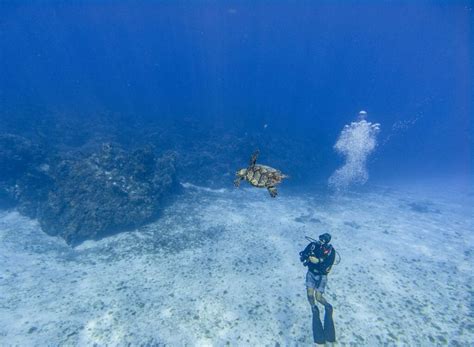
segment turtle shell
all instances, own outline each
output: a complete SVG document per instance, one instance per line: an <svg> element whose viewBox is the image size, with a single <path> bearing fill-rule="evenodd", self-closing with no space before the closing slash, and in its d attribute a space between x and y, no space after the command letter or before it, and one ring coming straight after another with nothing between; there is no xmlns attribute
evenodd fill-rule
<svg viewBox="0 0 474 347"><path fill-rule="evenodd" d="M247 169L247 173L245 177L250 184L256 187L260 187L262 188L267 187L271 187L281 182L282 178L282 173L278 170L271 167L266 166L262 165L255 165Z"/></svg>

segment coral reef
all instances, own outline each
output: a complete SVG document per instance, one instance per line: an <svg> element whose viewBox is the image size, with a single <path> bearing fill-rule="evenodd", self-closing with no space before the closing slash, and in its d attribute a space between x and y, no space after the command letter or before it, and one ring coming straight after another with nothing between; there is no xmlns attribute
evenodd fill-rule
<svg viewBox="0 0 474 347"><path fill-rule="evenodd" d="M75 244L86 239L96 239L116 231L142 225L156 217L166 200L177 187L175 164L175 154L167 153L160 157L156 156L153 148L149 146L132 151L123 150L119 145L104 144L100 150L89 154L83 154L77 151L60 155L47 157L46 153L26 139L15 135L4 134L0 138L0 164L4 169L0 183L1 192L0 196L3 207L16 207L22 214L37 218L46 234L62 236L68 244Z"/></svg>

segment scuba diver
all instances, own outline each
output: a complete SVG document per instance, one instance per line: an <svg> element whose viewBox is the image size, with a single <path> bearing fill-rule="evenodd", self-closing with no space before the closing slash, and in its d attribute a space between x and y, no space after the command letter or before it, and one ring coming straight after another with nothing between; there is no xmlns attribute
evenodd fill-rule
<svg viewBox="0 0 474 347"><path fill-rule="evenodd" d="M325 233L319 236L319 241L307 237L310 242L306 248L300 254L300 260L308 269L306 276L307 297L312 311L312 319L313 339L316 345L322 345L326 343L332 344L335 340L335 329L332 315L333 311L333 307L327 301L323 296L324 291L327 283L327 276L335 262L336 252L330 243L331 239L331 234ZM317 306L317 302L323 305L325 310L324 317L324 328L320 318L320 314Z"/></svg>

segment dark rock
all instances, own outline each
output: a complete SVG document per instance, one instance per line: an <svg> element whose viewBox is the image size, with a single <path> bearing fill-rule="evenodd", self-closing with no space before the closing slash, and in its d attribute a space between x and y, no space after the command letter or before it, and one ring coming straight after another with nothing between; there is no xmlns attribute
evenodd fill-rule
<svg viewBox="0 0 474 347"><path fill-rule="evenodd" d="M298 217L294 218L294 221L300 223L304 223L305 221L305 219L304 218L300 216L301 217Z"/></svg>
<svg viewBox="0 0 474 347"><path fill-rule="evenodd" d="M172 190L176 188L174 157L171 153L157 159L151 147L147 147L133 152L128 152L115 145L105 144L99 152L85 157L65 159L54 168L54 185L38 216L41 225L44 231L51 235L58 235L62 237L70 244L75 244L87 239L97 239L117 231L142 225L154 219L158 214L163 202Z"/></svg>
<svg viewBox="0 0 474 347"><path fill-rule="evenodd" d="M434 213L439 214L442 212L438 209L434 208L433 203L432 203L428 201L422 201L420 202L413 202L408 204L411 210L420 213Z"/></svg>
<svg viewBox="0 0 474 347"><path fill-rule="evenodd" d="M20 212L31 217L36 217L38 209L42 201L46 199L48 190L52 182L49 173L51 156L48 158L45 150L38 145L23 137L10 134L1 134L0 139L0 207L5 208L16 206Z"/></svg>
<svg viewBox="0 0 474 347"><path fill-rule="evenodd" d="M361 227L360 225L353 221L345 221L344 224L345 225L355 229L360 229Z"/></svg>
<svg viewBox="0 0 474 347"><path fill-rule="evenodd" d="M17 208L19 212L29 217L36 218L41 211L41 207L48 198L48 194L53 184L53 177L51 177L47 171L44 172L35 170L28 173L18 180L17 181L13 191L17 204Z"/></svg>
<svg viewBox="0 0 474 347"><path fill-rule="evenodd" d="M0 134L0 165L1 171L0 180L2 182L15 180L19 178L36 166L40 166L44 156L44 154L39 147L24 137L10 134Z"/></svg>

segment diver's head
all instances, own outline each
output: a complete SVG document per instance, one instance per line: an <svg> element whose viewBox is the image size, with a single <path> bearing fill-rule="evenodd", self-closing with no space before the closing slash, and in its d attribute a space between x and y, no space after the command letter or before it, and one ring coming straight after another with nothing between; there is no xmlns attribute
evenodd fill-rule
<svg viewBox="0 0 474 347"><path fill-rule="evenodd" d="M236 176L243 177L241 178L245 177L246 173L247 175L247 169L242 169L236 172Z"/></svg>
<svg viewBox="0 0 474 347"><path fill-rule="evenodd" d="M358 116L359 120L366 120L367 116L367 112L364 110L362 110L360 111Z"/></svg>
<svg viewBox="0 0 474 347"><path fill-rule="evenodd" d="M319 240L322 245L328 244L331 240L331 235L329 233L326 233L319 235Z"/></svg>

